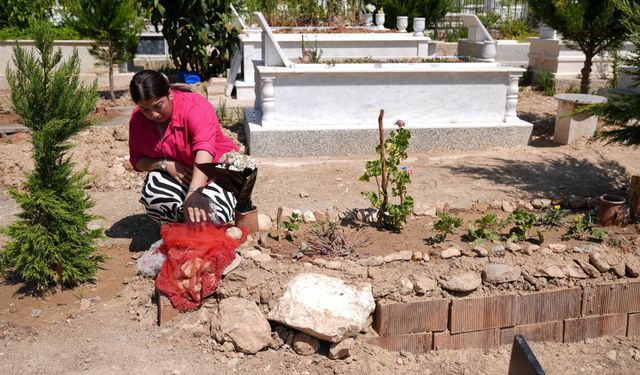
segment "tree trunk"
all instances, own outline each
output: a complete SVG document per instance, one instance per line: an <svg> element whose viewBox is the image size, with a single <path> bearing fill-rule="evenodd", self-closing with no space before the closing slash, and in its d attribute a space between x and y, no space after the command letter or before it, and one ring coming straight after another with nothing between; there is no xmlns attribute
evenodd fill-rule
<svg viewBox="0 0 640 375"><path fill-rule="evenodd" d="M108 43L109 65L109 85L110 97L112 102L115 102L115 97L113 81L113 58L114 52L112 48L112 43L110 39Z"/></svg>
<svg viewBox="0 0 640 375"><path fill-rule="evenodd" d="M380 149L381 175L381 193L383 200L378 213L378 222L381 223L382 222L388 201L387 187L388 183L387 178L386 164L385 160L384 133L383 123L384 109L381 109L379 113L378 122L379 129Z"/></svg>
<svg viewBox="0 0 640 375"><path fill-rule="evenodd" d="M585 94L589 94L590 84L590 75L592 68L592 60L594 55L591 53L585 53L585 60L584 65L581 71L580 93Z"/></svg>
<svg viewBox="0 0 640 375"><path fill-rule="evenodd" d="M631 178L629 187L628 196L629 207L631 219L637 222L640 221L640 175L631 176Z"/></svg>

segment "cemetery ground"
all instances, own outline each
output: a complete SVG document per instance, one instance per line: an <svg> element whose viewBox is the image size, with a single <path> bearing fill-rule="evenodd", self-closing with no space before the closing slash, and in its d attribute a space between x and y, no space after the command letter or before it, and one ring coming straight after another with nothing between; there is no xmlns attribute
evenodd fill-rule
<svg viewBox="0 0 640 375"><path fill-rule="evenodd" d="M369 207L361 192L374 189L374 185L358 181L366 162L376 155L294 158L258 158L258 180L253 194L256 207L275 221L278 207L340 214L349 239L356 232L369 238L371 244L346 257L330 257L309 253L297 259L292 256L302 241L310 241L313 224L302 224L294 241L277 240L275 227L260 245L255 237L240 250L247 255L258 246L261 256L246 260L223 281L216 298L236 296L257 302L264 313L273 305L295 274L311 272L371 283L376 301L407 302L440 297L454 298L463 296L441 287L451 275L467 272L481 273L488 261L517 267L522 273L515 281L497 284L485 281L466 297L547 291L618 281L634 281L633 272L640 264L640 227L637 223L605 228L610 234L600 243L582 239L560 240L575 216L591 212L594 198L608 192L624 196L630 175L640 175L640 150L585 141L566 146L553 145L552 138L557 103L554 99L526 88L519 97L518 115L535 124L532 145L476 151L440 150L410 154L405 164L414 170L408 192L416 201L415 215L400 234L378 230L344 212ZM180 315L159 327L155 324L156 306L152 301L153 281L136 275L135 259L160 237L158 227L144 216L137 198L143 176L132 171L128 162L127 117L106 108L107 125L91 127L75 138L71 157L80 166L86 165L94 180L87 190L96 203L92 211L102 217L92 224L106 230L99 249L111 258L103 265L95 282L37 298L12 279L0 281L0 373L150 373L361 374L421 373L426 374L507 374L511 345L490 349L441 350L423 354L389 352L365 342L376 333L371 327L359 335L348 359L330 360L323 345L317 355L299 355L291 347L291 338L277 336L269 348L254 355L241 354L210 337L209 314L217 303L214 296L201 309ZM635 374L640 372L640 337L609 336L571 343L529 342L548 374ZM540 213L528 205L538 198L547 198L572 208L564 228L544 228L545 241L538 249L526 242L502 250L491 242L483 244L489 257L479 256L465 237L467 223L491 212L504 219L512 208L519 205ZM31 165L29 135L20 132L0 139L0 227L10 223L18 209L5 189L20 186ZM449 234L444 244L432 244L434 212L444 210L464 219L464 225L454 234ZM613 266L611 270L582 278L579 262L589 263L590 253L599 253ZM409 250L414 259L419 251L424 259L392 261L366 268L357 262L363 258L400 253ZM421 294L406 290L406 280L416 282L416 275L436 282ZM242 126L234 125L224 130L233 138L243 142ZM576 277L553 276L554 266L574 269ZM446 260L440 254L455 245L462 253ZM387 127L396 119L386 119Z"/></svg>

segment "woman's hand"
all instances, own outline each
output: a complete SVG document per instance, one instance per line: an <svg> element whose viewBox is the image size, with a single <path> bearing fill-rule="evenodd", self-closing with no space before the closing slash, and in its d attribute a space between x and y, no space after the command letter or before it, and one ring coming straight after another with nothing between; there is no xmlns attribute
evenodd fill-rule
<svg viewBox="0 0 640 375"><path fill-rule="evenodd" d="M186 186L190 185L193 169L185 165L178 161L172 160L167 161L167 171L170 175L173 178L180 184Z"/></svg>
<svg viewBox="0 0 640 375"><path fill-rule="evenodd" d="M195 223L208 222L210 219L210 203L208 198L202 193L198 190L188 193L184 201L185 223Z"/></svg>

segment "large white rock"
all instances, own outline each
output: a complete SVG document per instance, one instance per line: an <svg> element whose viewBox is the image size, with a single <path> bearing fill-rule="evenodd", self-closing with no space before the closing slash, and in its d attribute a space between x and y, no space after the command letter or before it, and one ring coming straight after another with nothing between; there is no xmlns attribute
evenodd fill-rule
<svg viewBox="0 0 640 375"><path fill-rule="evenodd" d="M269 323L255 302L236 297L231 297L220 301L219 307L219 314L212 323L212 335L221 341L229 341L233 343L237 351L253 354L267 347L271 342L271 329Z"/></svg>
<svg viewBox="0 0 640 375"><path fill-rule="evenodd" d="M360 283L346 284L344 280L320 274L306 273L297 276L290 282L283 295L268 315L268 319L292 327L322 340L337 343L348 337L355 337L360 330L364 328L368 318L375 308L371 285L367 283Z"/></svg>

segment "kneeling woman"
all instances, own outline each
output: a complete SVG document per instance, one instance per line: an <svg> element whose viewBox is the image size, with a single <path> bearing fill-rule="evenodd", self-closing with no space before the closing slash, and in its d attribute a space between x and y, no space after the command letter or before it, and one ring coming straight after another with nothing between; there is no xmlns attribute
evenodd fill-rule
<svg viewBox="0 0 640 375"><path fill-rule="evenodd" d="M226 223L232 221L236 200L230 192L226 191L208 179L202 171L194 167L195 163L204 163L217 162L223 154L229 151L237 151L237 146L223 134L214 109L207 99L197 93L183 91L171 87L166 76L155 71L145 70L135 74L130 83L130 95L137 106L131 116L129 126L129 139L130 161L135 171L149 171L144 184L140 201L144 206L148 215L158 223L178 222L197 223L209 221Z"/></svg>

